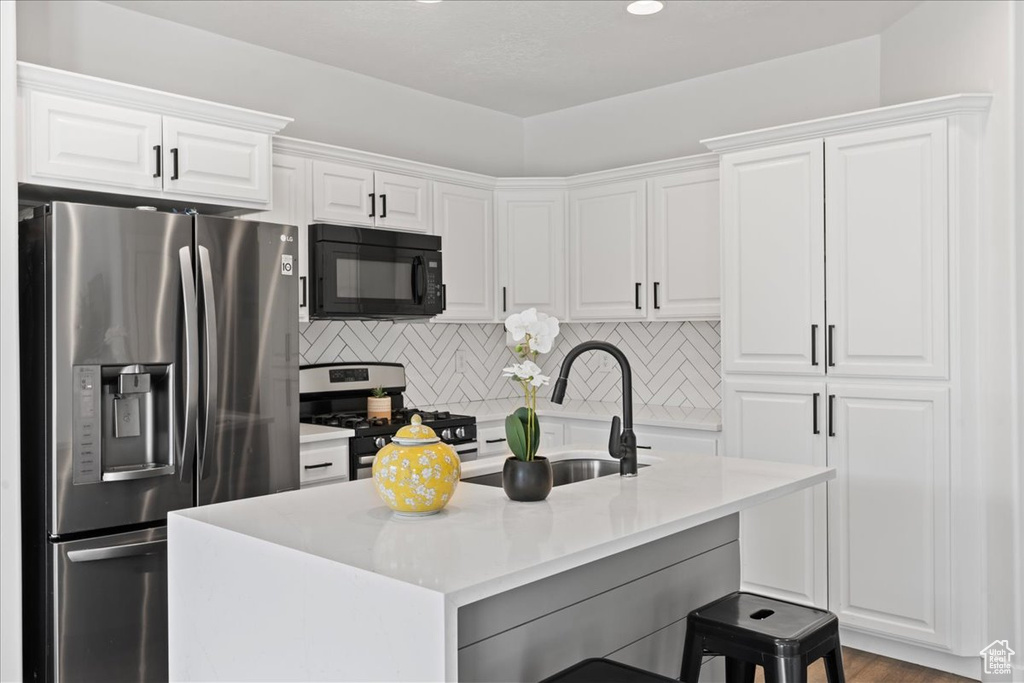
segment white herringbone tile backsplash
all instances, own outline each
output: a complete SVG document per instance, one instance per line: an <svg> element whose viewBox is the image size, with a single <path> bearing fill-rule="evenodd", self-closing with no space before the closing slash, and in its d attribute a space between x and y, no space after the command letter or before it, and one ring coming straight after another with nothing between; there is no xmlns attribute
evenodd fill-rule
<svg viewBox="0 0 1024 683"><path fill-rule="evenodd" d="M408 402L418 406L519 396L519 385L501 377L501 369L515 360L502 324L446 324L355 321L319 321L300 325L302 364L369 361L400 362L406 366ZM633 371L635 401L640 403L671 406L720 407L720 322L634 322L626 323L564 323L554 349L539 359L547 374L556 375L566 352L581 341L596 339L612 342L625 352ZM574 364L566 397L618 402L622 393L618 364L602 370L599 352L583 354ZM456 372L457 353L463 358L462 372ZM540 395L548 395L551 387L544 387Z"/></svg>

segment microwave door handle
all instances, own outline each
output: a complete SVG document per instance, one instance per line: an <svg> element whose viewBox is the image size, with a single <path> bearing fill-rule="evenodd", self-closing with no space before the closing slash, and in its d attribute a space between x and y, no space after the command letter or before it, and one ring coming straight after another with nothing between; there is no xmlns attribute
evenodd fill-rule
<svg viewBox="0 0 1024 683"><path fill-rule="evenodd" d="M183 422L180 426L180 479L184 482L190 481L195 454L197 405L198 401L198 322L196 293L190 248L186 246L179 249L179 257L183 298L185 343L184 366L185 385L183 395L184 404L182 412Z"/></svg>
<svg viewBox="0 0 1024 683"><path fill-rule="evenodd" d="M423 295L423 291L425 284L423 280L424 276L423 270L423 257L417 256L413 258L412 279L413 297L416 304L422 303Z"/></svg>
<svg viewBox="0 0 1024 683"><path fill-rule="evenodd" d="M218 380L219 382L217 322L215 294L212 279L212 269L210 261L209 250L203 246L198 246L200 279L203 301L205 341L204 353L206 361L204 405L205 403L205 412L199 429L201 446L198 457L198 477L202 479L210 446L210 436L212 431L216 407L218 403Z"/></svg>

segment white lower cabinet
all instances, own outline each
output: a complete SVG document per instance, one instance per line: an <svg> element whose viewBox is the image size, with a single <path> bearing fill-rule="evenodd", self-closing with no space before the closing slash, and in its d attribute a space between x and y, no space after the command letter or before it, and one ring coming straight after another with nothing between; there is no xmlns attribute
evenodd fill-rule
<svg viewBox="0 0 1024 683"><path fill-rule="evenodd" d="M742 585L751 590L832 610L845 626L944 648L951 647L952 572L949 389L943 385L861 384L791 379L727 381L724 385L725 455L836 467L838 477L827 485L771 502L741 514Z"/></svg>
<svg viewBox="0 0 1024 683"><path fill-rule="evenodd" d="M741 513L741 580L745 589L789 601L826 608L828 600L828 571L826 487L821 485L752 508ZM791 381L740 382L726 381L725 386L724 454L731 457L826 466L826 450L823 405L825 382Z"/></svg>
<svg viewBox="0 0 1024 683"><path fill-rule="evenodd" d="M349 455L348 436L342 438L309 442L300 442L300 488L306 488L317 485L347 481L349 477Z"/></svg>
<svg viewBox="0 0 1024 683"><path fill-rule="evenodd" d="M830 608L848 626L949 648L951 644L951 512L949 391L945 387L830 383L828 389L832 403L828 455L829 464L837 469L837 479L829 483L829 518Z"/></svg>

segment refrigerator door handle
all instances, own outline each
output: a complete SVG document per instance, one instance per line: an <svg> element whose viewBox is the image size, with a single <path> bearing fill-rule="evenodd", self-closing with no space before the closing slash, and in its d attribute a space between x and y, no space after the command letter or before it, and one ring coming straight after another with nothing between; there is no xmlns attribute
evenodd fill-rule
<svg viewBox="0 0 1024 683"><path fill-rule="evenodd" d="M208 249L203 246L198 247L200 279L202 290L205 336L204 334L205 377L204 398L205 412L200 425L200 444L198 466L198 477L202 478L209 446L215 412L218 401L218 349L216 303L212 277L212 269Z"/></svg>
<svg viewBox="0 0 1024 683"><path fill-rule="evenodd" d="M181 481L189 481L195 454L198 393L198 338L197 301L190 247L182 247L179 252L184 309L185 343L185 390L184 419L181 428Z"/></svg>
<svg viewBox="0 0 1024 683"><path fill-rule="evenodd" d="M67 557L70 562L87 562L122 558L155 554L167 546L167 539L150 541L113 546L67 551Z"/></svg>

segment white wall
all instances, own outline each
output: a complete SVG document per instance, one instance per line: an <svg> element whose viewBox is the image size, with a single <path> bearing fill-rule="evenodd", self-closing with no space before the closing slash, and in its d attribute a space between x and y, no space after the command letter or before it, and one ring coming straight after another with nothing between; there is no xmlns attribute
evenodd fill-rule
<svg viewBox="0 0 1024 683"><path fill-rule="evenodd" d="M18 320L18 253L16 159L12 153L0 154L0 320L7 321L0 326L0 607L0 681L16 681L22 678L21 578L20 439L19 357L18 326L9 322ZM13 2L0 2L0 149L12 151L15 147L16 76L15 63L15 6Z"/></svg>
<svg viewBox="0 0 1024 683"><path fill-rule="evenodd" d="M982 261L980 271L986 274L979 291L979 319L983 328L981 355L988 364L979 376L980 414L987 416L989 428L983 432L984 443L976 457L982 473L987 571L977 597L985 605L983 642L1007 638L1019 653L1024 645L1024 633L1014 632L1024 606L1018 590L1021 568L1014 540L1020 538L1019 470L1021 466L1016 422L1021 419L1015 384L1020 361L1014 312L1015 296L1022 294L1015 270L1014 202L1014 149L1021 131L1014 124L1014 39L1013 3L998 0L950 1L929 0L916 8L881 34L881 103L885 105L959 92L988 92L994 95L984 139L981 223L978 237Z"/></svg>
<svg viewBox="0 0 1024 683"><path fill-rule="evenodd" d="M18 1L18 57L22 60L86 74L293 117L296 121L285 128L284 135L324 142L473 171L499 175L516 175L522 172L522 120L517 117L433 95L93 0L57 1Z"/></svg>
<svg viewBox="0 0 1024 683"><path fill-rule="evenodd" d="M525 163L528 174L540 176L579 173L704 152L699 139L876 107L879 100L879 38L875 36L850 42L536 116L525 119Z"/></svg>

